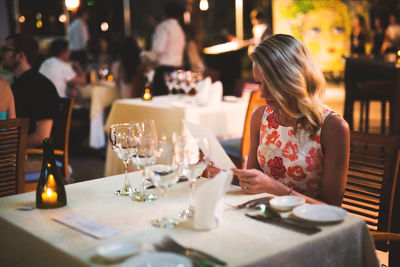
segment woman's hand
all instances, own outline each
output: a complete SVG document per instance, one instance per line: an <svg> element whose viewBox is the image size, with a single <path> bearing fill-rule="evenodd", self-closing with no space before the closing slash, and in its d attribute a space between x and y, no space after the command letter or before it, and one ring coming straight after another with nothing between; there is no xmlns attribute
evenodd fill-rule
<svg viewBox="0 0 400 267"><path fill-rule="evenodd" d="M213 162L210 162L207 166L207 174L208 172L207 177L209 178L213 178L222 170L218 168L213 165Z"/></svg>
<svg viewBox="0 0 400 267"><path fill-rule="evenodd" d="M259 170L255 169L245 170L247 169L233 169L234 174L238 177L239 181L239 185L241 186L243 192L250 194L265 193L263 192L273 193L273 187L277 185L275 185L276 181L272 179L267 175Z"/></svg>

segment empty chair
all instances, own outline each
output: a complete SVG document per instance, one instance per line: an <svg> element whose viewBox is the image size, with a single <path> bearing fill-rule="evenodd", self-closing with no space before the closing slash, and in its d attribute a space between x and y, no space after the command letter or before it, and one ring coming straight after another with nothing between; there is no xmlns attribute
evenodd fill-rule
<svg viewBox="0 0 400 267"><path fill-rule="evenodd" d="M54 141L54 153L56 157L61 159L59 162L57 159L57 163L61 163L62 168L64 176L68 182L69 174L70 176L68 159L69 153L68 147L69 145L69 138L71 118L72 111L74 103L74 100L70 98L60 98L59 109L54 120L52 131L51 135ZM40 175L40 172L36 172L34 173L26 174L26 191L32 191L36 189L37 181ZM36 154L43 155L43 149L39 148L27 149L27 154Z"/></svg>
<svg viewBox="0 0 400 267"><path fill-rule="evenodd" d="M29 123L29 119L10 119L6 120L0 120L0 197L24 192L25 178L24 173L26 149L27 140Z"/></svg>

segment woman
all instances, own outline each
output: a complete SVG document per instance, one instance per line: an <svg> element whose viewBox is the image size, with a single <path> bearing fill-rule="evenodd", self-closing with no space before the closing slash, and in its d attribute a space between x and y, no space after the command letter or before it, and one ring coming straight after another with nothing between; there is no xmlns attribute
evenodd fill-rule
<svg viewBox="0 0 400 267"><path fill-rule="evenodd" d="M350 51L352 56L357 56L364 55L366 54L365 47L366 44L369 40L368 31L366 25L365 20L363 16L359 14L357 14L353 21L353 26L351 34L351 47Z"/></svg>
<svg viewBox="0 0 400 267"><path fill-rule="evenodd" d="M14 97L10 87L8 83L4 78L0 77L0 120L11 119L16 118L15 107L14 101Z"/></svg>
<svg viewBox="0 0 400 267"><path fill-rule="evenodd" d="M243 192L253 194L267 192L276 195L296 195L304 197L308 203L326 203L334 205L340 205L343 197L347 174L349 155L349 129L347 123L337 114L322 103L321 97L325 88L325 81L322 73L313 60L309 52L296 38L289 35L278 34L270 37L260 43L252 54L254 79L259 83L262 97L266 100L266 105L255 110L251 120L250 146L247 169L243 170L237 169L232 170L237 176ZM215 168L209 167L212 177L215 172Z"/></svg>
<svg viewBox="0 0 400 267"><path fill-rule="evenodd" d="M400 25L398 21L397 15L393 13L389 15L389 24L385 31L385 35L383 44L382 45L381 50L382 54L392 53L396 53L398 48L399 45L400 47Z"/></svg>
<svg viewBox="0 0 400 267"><path fill-rule="evenodd" d="M371 50L371 54L376 57L379 57L381 53L381 48L383 43L384 37L384 31L382 23L382 19L379 17L375 17L374 22L373 42L373 45Z"/></svg>

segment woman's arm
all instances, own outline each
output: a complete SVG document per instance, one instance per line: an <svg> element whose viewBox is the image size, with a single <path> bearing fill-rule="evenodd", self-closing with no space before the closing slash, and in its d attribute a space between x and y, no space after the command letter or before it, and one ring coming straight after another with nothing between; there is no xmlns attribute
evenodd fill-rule
<svg viewBox="0 0 400 267"><path fill-rule="evenodd" d="M321 178L321 200L329 204L340 206L343 198L347 177L347 173L349 161L350 145L350 131L347 122L339 116L330 116L324 123L321 134L321 144L324 152L323 175Z"/></svg>

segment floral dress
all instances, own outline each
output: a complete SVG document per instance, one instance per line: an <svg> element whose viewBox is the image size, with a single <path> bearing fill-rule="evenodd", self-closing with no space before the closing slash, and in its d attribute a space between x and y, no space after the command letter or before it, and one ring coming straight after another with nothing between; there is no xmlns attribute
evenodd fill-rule
<svg viewBox="0 0 400 267"><path fill-rule="evenodd" d="M321 128L317 131L315 136L311 137L302 129L297 137L294 132L294 127L288 127L279 125L274 118L274 112L267 106L263 115L260 128L260 133L259 146L257 152L257 156L259 164L262 169L266 174L298 192L311 197L319 197L323 163L324 157L322 151L320 140ZM336 113L327 107L323 116L323 121L329 116Z"/></svg>

